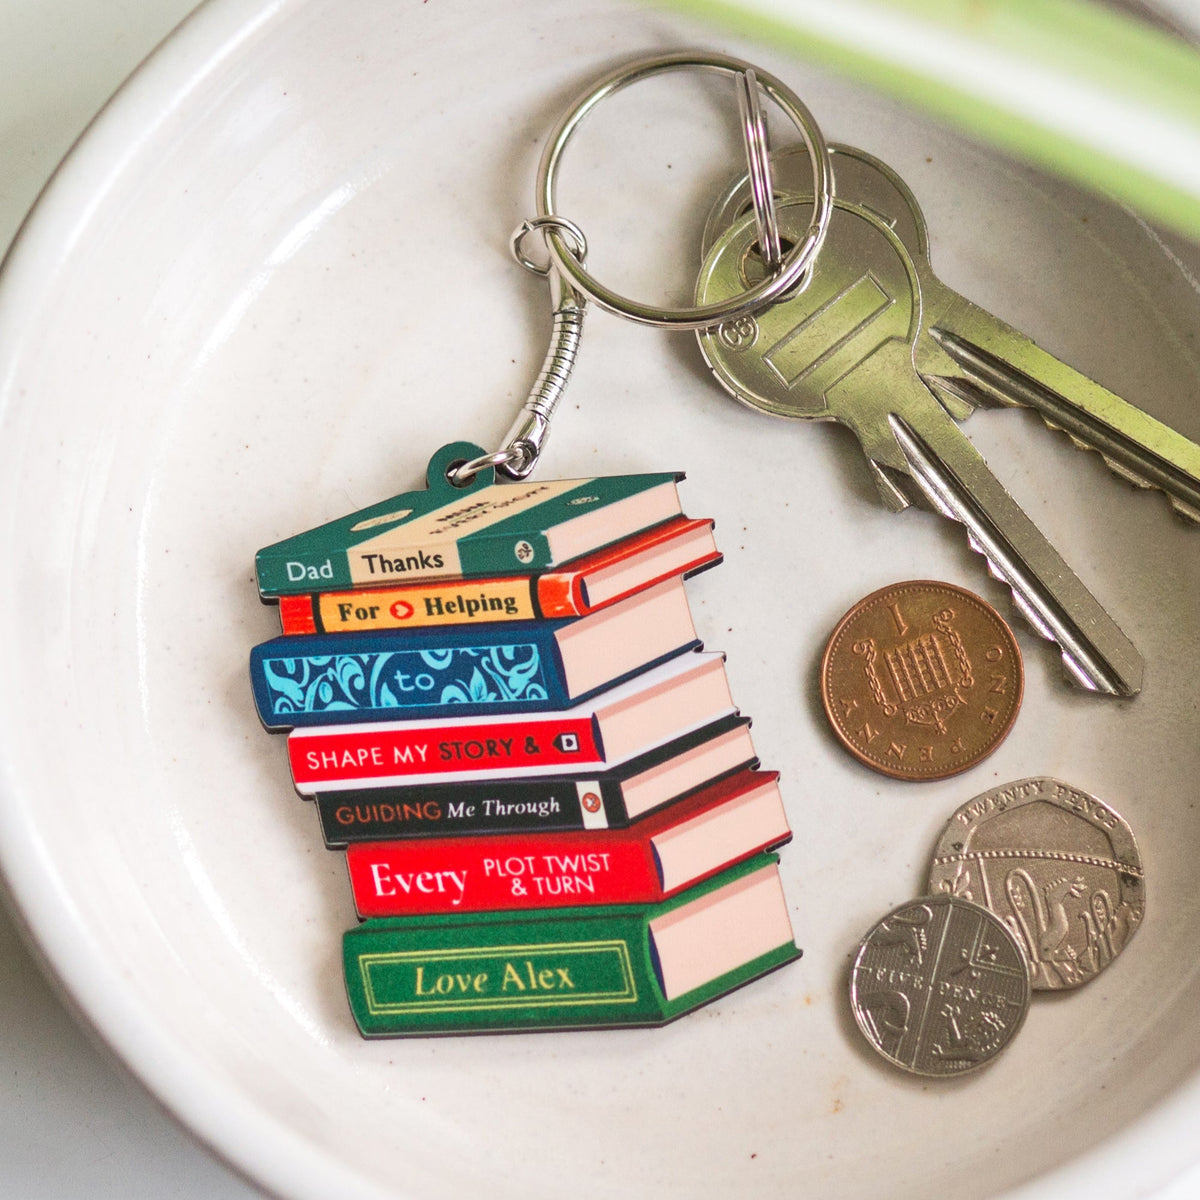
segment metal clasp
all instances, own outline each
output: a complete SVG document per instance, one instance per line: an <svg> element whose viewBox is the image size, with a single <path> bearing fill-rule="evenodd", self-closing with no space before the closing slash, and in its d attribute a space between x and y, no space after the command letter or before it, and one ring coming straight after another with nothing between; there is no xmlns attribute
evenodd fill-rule
<svg viewBox="0 0 1200 1200"><path fill-rule="evenodd" d="M576 360L582 333L586 299L554 266L549 256L545 263L538 263L525 252L524 243L529 234L553 227L574 240L572 251L582 265L586 258L587 248L585 235L574 223L560 216L544 216L524 221L514 232L510 240L511 253L518 263L534 273L547 278L553 310L553 321L550 341L541 371L532 385L525 403L506 435L501 449L493 454L470 461L447 473L452 483L465 484L479 471L489 466L515 480L524 479L532 472L549 436L551 420L565 390Z"/></svg>

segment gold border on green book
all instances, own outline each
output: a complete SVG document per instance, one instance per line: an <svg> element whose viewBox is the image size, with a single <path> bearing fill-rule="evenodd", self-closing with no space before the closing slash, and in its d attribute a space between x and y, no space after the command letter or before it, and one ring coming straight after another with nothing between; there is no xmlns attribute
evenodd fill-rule
<svg viewBox="0 0 1200 1200"><path fill-rule="evenodd" d="M638 1002L638 995L627 942L623 940L599 940L588 942L579 942L499 945L474 948L441 950L429 949L360 954L358 958L368 1012L371 1016L527 1009L551 1006L566 1007L587 1004L629 1004ZM370 966L412 961L492 959L510 954L533 955L552 953L562 956L594 955L598 952L616 954L624 986L621 991L581 992L565 998L559 993L546 996L517 996L476 1000L464 996L461 1000L408 1001L379 1004L376 1000L370 974Z"/></svg>

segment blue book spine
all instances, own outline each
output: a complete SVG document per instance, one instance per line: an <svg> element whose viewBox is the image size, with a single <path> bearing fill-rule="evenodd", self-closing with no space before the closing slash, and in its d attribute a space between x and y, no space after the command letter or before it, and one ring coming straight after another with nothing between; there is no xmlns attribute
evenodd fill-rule
<svg viewBox="0 0 1200 1200"><path fill-rule="evenodd" d="M698 645L695 641L583 695L569 696L554 632L571 620L509 622L477 627L280 637L253 648L250 658L250 673L258 715L268 730L368 721L552 712L568 708L591 695Z"/></svg>

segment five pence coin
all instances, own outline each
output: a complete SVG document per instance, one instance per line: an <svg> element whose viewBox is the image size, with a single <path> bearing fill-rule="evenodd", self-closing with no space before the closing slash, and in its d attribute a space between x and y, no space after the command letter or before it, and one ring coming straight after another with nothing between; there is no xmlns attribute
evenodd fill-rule
<svg viewBox="0 0 1200 1200"><path fill-rule="evenodd" d="M947 1077L978 1069L996 1057L1012 1040L1024 1020L1031 998L1029 973L1022 951L1006 926L987 908L944 894L910 901L881 919L861 941L851 971L850 996L854 1018L865 1037L879 1053L901 1069L917 1075Z"/></svg>

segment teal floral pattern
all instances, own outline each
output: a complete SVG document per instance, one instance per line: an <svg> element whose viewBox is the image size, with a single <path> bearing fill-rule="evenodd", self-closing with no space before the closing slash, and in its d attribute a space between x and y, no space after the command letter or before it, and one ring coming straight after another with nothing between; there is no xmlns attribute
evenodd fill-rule
<svg viewBox="0 0 1200 1200"><path fill-rule="evenodd" d="M544 674L544 662L536 643L480 647L467 647L430 651L404 651L264 657L261 676L271 714L282 719L302 714L338 714L334 719L397 710L463 705L482 706L546 702L549 689Z"/></svg>

